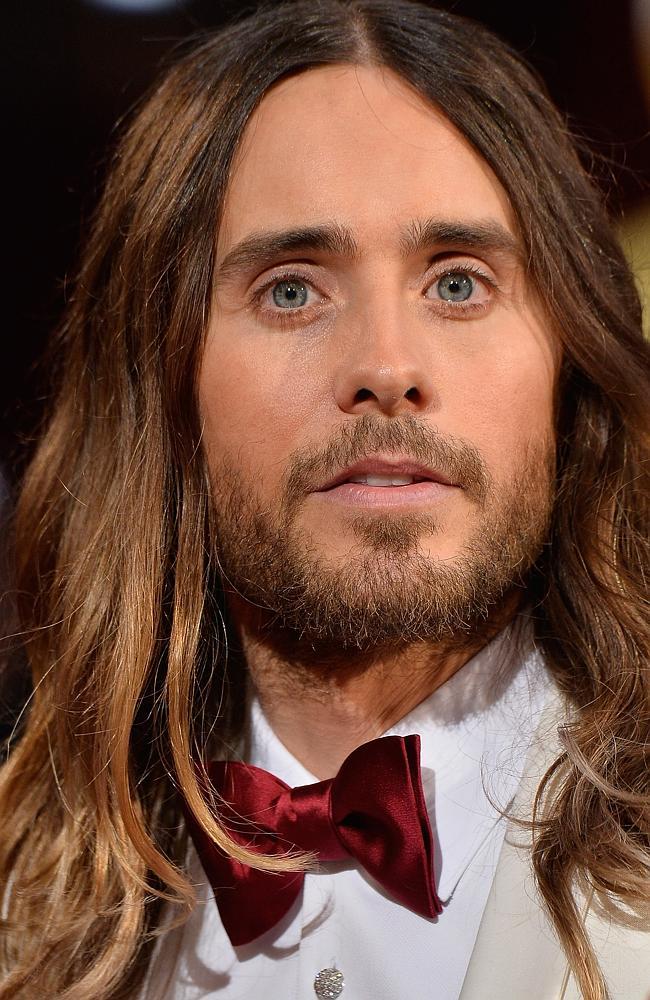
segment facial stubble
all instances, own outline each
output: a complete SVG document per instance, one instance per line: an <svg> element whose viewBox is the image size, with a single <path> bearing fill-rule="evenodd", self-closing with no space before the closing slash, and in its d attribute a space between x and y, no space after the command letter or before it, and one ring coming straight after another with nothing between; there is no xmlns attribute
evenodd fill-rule
<svg viewBox="0 0 650 1000"><path fill-rule="evenodd" d="M262 613L269 633L291 635L293 641L314 649L334 646L340 650L363 651L411 642L464 642L485 625L514 587L522 587L548 535L555 454L550 436L523 448L520 461L508 485L496 488L477 450L465 442L443 438L411 416L390 424L363 417L324 449L304 449L290 456L280 501L274 508L260 500L252 473L224 458L212 469L217 555L224 586ZM318 477L377 451L408 454L446 473L464 487L467 502L476 509L475 527L454 559L441 560L423 551L423 541L444 532L444 514L356 511L343 517L342 529L354 539L343 563L332 562L319 550L318 539L300 524L300 514Z"/></svg>

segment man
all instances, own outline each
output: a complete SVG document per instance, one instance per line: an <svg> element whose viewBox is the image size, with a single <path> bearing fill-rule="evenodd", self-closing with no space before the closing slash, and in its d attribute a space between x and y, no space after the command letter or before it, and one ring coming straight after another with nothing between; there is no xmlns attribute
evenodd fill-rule
<svg viewBox="0 0 650 1000"><path fill-rule="evenodd" d="M300 997L645 998L650 994L649 874L650 831L648 631L644 574L648 564L647 391L650 361L632 278L557 114L519 60L482 28L416 3L304 1L268 8L208 39L168 74L139 114L118 153L64 330L66 346L59 402L24 487L17 526L23 601L36 686L28 718L2 772L2 806L13 819L0 861L8 876L4 996ZM188 915L192 883L200 903Z"/></svg>

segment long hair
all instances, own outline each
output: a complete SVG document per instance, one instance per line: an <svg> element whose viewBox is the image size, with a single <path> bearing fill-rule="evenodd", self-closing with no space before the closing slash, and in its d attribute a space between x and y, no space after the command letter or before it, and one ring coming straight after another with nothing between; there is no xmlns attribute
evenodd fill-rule
<svg viewBox="0 0 650 1000"><path fill-rule="evenodd" d="M645 755L650 738L650 630L644 572L650 564L647 401L650 355L641 333L639 297L596 190L582 166L561 117L549 102L539 81L514 52L477 24L408 0L301 0L266 7L201 40L163 76L119 143L55 349L62 370L51 416L24 481L15 519L17 590L34 690L0 775L0 815L7 818L0 847L0 881L5 887L1 960L7 974L0 997L131 997L144 974L164 908L175 906L182 921L196 898L184 871L185 835L178 790L216 843L245 862L272 870L307 862L254 855L233 843L220 824L196 764L207 743L224 753L239 730L244 666L228 648L228 624L213 553L215 533L197 406L197 374L210 307L216 234L232 159L251 113L274 82L308 68L337 62L388 66L443 112L491 167L510 198L526 252L528 276L564 349L559 389L557 479L551 532L528 583L537 637L558 685L574 705L576 719L564 731L564 749L541 788L532 852L538 885L584 997L605 1000L608 992L576 910L572 888L579 879L628 907L650 896L650 772Z"/></svg>

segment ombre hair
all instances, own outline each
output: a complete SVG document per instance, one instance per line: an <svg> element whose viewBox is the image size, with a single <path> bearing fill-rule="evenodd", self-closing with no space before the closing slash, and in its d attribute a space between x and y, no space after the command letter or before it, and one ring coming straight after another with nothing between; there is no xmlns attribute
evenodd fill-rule
<svg viewBox="0 0 650 1000"><path fill-rule="evenodd" d="M197 375L211 302L215 243L231 162L250 116L274 82L312 67L340 63L388 66L445 114L491 168L509 196L525 250L527 275L564 350L558 393L556 490L550 534L527 583L538 644L576 716L563 731L563 752L541 785L532 856L539 889L585 999L606 1000L607 988L575 907L574 888L581 880L623 907L641 907L650 896L650 621L645 573L650 565L648 399L650 351L642 336L639 297L597 191L581 165L564 122L532 72L515 53L477 23L407 0L300 0L268 6L199 41L163 75L120 141L53 354L59 363L58 389L49 420L21 487L14 528L20 620L34 686L0 772L0 882L4 887L0 998L44 996L71 999L132 997L143 979L165 910L185 919L195 897L185 872L186 839L179 792L216 843L248 864L275 870L301 861L257 856L233 844L208 799L196 762L207 745L222 753L240 731L244 664L228 651L228 626L214 553L215 526L197 408Z"/></svg>

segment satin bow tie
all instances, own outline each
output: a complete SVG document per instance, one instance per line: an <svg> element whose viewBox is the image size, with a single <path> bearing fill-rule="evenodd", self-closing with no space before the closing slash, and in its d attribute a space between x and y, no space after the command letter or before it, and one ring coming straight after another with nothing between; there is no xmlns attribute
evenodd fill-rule
<svg viewBox="0 0 650 1000"><path fill-rule="evenodd" d="M335 778L291 789L277 777L252 765L220 761L207 764L208 778L223 800L218 814L234 841L265 854L285 854L291 848L317 852L320 861L338 861L352 857L395 899L423 917L433 918L443 910L436 892L433 869L433 839L422 788L419 760L420 742L418 735L381 737L359 747L347 757ZM268 931L288 912L300 892L304 879L304 872L269 873L254 869L226 856L204 833L186 808L188 828L215 895L222 922L234 947L246 944Z"/></svg>

